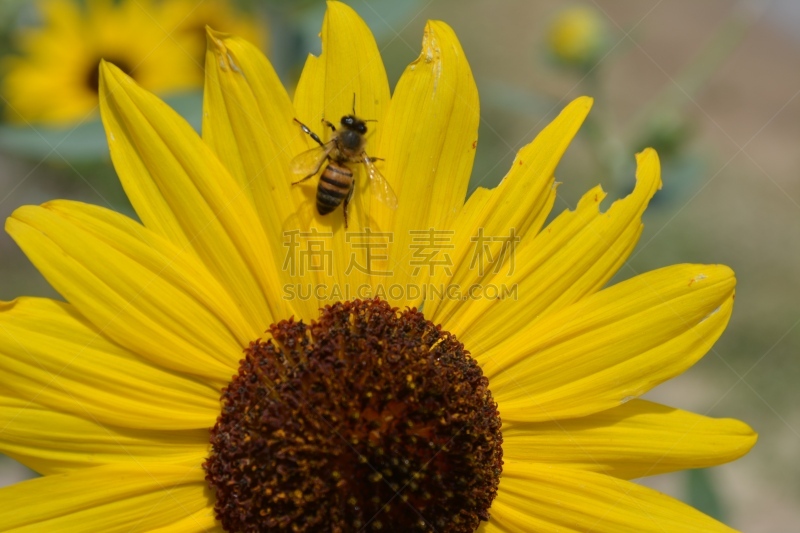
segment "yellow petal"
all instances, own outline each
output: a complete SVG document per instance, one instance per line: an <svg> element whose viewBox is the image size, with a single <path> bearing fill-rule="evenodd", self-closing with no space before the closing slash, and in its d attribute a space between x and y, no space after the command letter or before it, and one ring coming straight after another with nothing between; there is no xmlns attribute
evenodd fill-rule
<svg viewBox="0 0 800 533"><path fill-rule="evenodd" d="M105 424L141 429L191 429L211 427L219 413L219 392L212 387L155 366L108 340L70 305L45 299L21 298L0 305L0 381L6 389L21 398L29 398L40 404Z"/></svg>
<svg viewBox="0 0 800 533"><path fill-rule="evenodd" d="M551 465L505 463L497 497L491 506L489 522L477 530L482 533L528 533L534 531L544 533L588 532L629 533L664 532L698 533L733 532L730 528L676 500L650 489L606 475Z"/></svg>
<svg viewBox="0 0 800 533"><path fill-rule="evenodd" d="M179 249L196 254L221 283L228 288L237 304L252 322L262 324L262 330L273 322L291 314L288 303L278 297L279 283L276 264L259 220L245 194L227 170L184 120L156 97L141 88L116 67L103 62L101 66L101 110L113 161L127 195L145 226L174 243Z"/></svg>
<svg viewBox="0 0 800 533"><path fill-rule="evenodd" d="M170 430L128 429L98 422L85 413L86 418L45 407L31 401L0 395L0 425L2 432L0 443L0 452L10 456L38 472L47 475L106 464L150 462L194 466L201 464L208 452L209 443L208 429L182 430Z"/></svg>
<svg viewBox="0 0 800 533"><path fill-rule="evenodd" d="M319 57L309 56L296 89L294 100L297 118L326 141L330 138L331 130L320 121L324 118L337 125L343 116L355 113L360 118L378 121L368 123L365 152L372 156L381 156L376 153L375 131L384 127L384 117L389 104L390 94L386 72L376 43L368 27L352 8L341 2L330 1L321 29L322 52ZM307 221L305 231L316 230L322 235L314 239L332 253L324 269L317 272L317 283L329 288L320 300L334 300L330 291L332 287L359 287L367 282L368 277L363 271L365 250L346 238L344 228L344 217L340 208L325 216L318 215L315 206L317 178L313 178L296 187L302 195L297 214L298 220ZM352 163L355 193L348 209L349 232L360 235L363 227L368 226L370 185L362 164ZM317 145L307 137L308 149ZM328 275L327 264L332 267L332 275ZM298 228L289 226L290 231Z"/></svg>
<svg viewBox="0 0 800 533"><path fill-rule="evenodd" d="M237 37L207 29L206 77L204 91L202 137L238 183L241 189L253 202L268 234L275 236L274 226L292 214L292 203L286 201L291 195L289 164L291 157L307 147L301 130L293 124L293 105L270 63L255 46Z"/></svg>
<svg viewBox="0 0 800 533"><path fill-rule="evenodd" d="M519 151L508 173L498 186L491 190L479 188L472 194L453 225L455 232L455 247L451 255L454 264L453 275L448 277L443 268L431 281L435 287L451 284L466 288L480 282L497 268L502 268L502 259L508 260L503 251L504 239L524 238L527 234L532 238L537 234L549 213L555 198L553 174L557 165L591 108L592 98L581 97L569 104L534 140ZM444 323L452 311L461 304L457 299L434 299L425 300L425 311L435 323ZM475 264L475 253L482 260L486 264ZM485 237L483 242L477 243L479 235Z"/></svg>
<svg viewBox="0 0 800 533"><path fill-rule="evenodd" d="M740 421L731 419L715 419L642 400L633 400L620 406L585 417L536 423L516 423L503 425L503 454L506 461L547 463L593 471L628 479L693 468L703 468L731 461L747 453L756 442L757 436L750 427Z"/></svg>
<svg viewBox="0 0 800 533"><path fill-rule="evenodd" d="M394 240L389 259L389 269L394 273L391 283L403 285L407 283L426 284L431 272L452 270L454 264L446 256L454 242L451 227L463 205L474 158L480 117L477 89L462 48L452 29L442 22L432 21L426 25L421 54L404 72L393 95L389 112L380 130L377 156L385 158L384 173L398 196L399 206L395 212L376 201L372 201L371 214L377 228L394 230ZM398 305L419 305L421 298L408 298L392 303ZM431 254L439 245L443 247L444 254Z"/></svg>
<svg viewBox="0 0 800 533"><path fill-rule="evenodd" d="M0 497L4 503L0 510L0 521L5 531L21 532L67 531L144 532L169 525L212 505L201 466L192 467L142 463L107 465L34 479L0 489Z"/></svg>
<svg viewBox="0 0 800 533"><path fill-rule="evenodd" d="M164 527L161 527L151 530L151 533L224 533L224 530L219 522L215 519L215 512L213 507L209 507L194 513Z"/></svg>
<svg viewBox="0 0 800 533"><path fill-rule="evenodd" d="M477 357L487 376L504 422L525 421L546 421L583 416L614 407L642 394L656 385L686 370L707 352L725 328L732 309L735 280L731 269L718 265L678 265L650 272L620 283L542 319Z"/></svg>
<svg viewBox="0 0 800 533"><path fill-rule="evenodd" d="M639 238L642 228L641 217L650 199L661 186L659 161L655 151L647 149L637 156L638 171L636 187L630 195L616 202L603 214L598 208L605 195L599 187L590 191L581 199L576 210L563 213L534 238L522 241L508 256L509 264L484 283L494 286L514 287L517 297L500 300L476 299L458 308L446 324L468 347L478 337L482 343L490 343L506 337L514 331L595 292L605 285L629 256Z"/></svg>
<svg viewBox="0 0 800 533"><path fill-rule="evenodd" d="M368 27L352 8L341 2L330 0L321 30L322 52L319 57L310 56L299 81L293 102L299 118L324 139L331 132L322 126L321 119L325 118L337 125L341 117L353 113L354 97L356 115L362 118L381 121L389 105L390 95L387 76L377 45ZM308 138L308 147L313 146L313 142ZM373 135L368 134L368 143Z"/></svg>
<svg viewBox="0 0 800 533"><path fill-rule="evenodd" d="M160 365L222 381L227 380L236 369L244 346L258 335L258 330L247 328L236 306L201 265L146 229L123 216L108 210L73 202L53 202L42 207L28 206L19 209L7 220L6 229L50 283L103 333L124 346Z"/></svg>
<svg viewBox="0 0 800 533"><path fill-rule="evenodd" d="M294 179L289 170L290 159L308 148L306 137L293 121L295 115L292 103L269 62L257 48L241 39L209 30L204 99L203 137L237 181L242 190L251 200L260 219L274 258L283 258L287 251L283 232L307 228L308 221L299 219L298 209L306 200L301 188L290 186ZM319 303L315 298L304 300L297 299L292 302L302 318L317 318ZM303 281L305 271L291 271L287 268L278 270L281 285ZM308 275L308 281L312 283L315 277Z"/></svg>

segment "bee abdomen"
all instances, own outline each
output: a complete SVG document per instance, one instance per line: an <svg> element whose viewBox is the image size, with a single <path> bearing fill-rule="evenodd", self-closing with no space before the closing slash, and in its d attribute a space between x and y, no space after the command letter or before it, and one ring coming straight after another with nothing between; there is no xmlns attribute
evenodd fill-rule
<svg viewBox="0 0 800 533"><path fill-rule="evenodd" d="M330 162L321 175L317 189L316 204L319 214L324 215L330 213L343 202L350 192L353 181L353 173L347 168Z"/></svg>

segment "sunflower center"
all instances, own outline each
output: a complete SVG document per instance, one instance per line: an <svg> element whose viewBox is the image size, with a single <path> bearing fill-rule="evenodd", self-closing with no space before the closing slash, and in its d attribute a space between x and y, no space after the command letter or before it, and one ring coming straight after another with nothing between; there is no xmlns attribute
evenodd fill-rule
<svg viewBox="0 0 800 533"><path fill-rule="evenodd" d="M102 59L98 59L96 62L91 63L92 67L88 69L85 78L86 87L92 92L99 93L99 67ZM129 76L133 77L133 66L126 60L114 57L105 57L104 59L109 63L113 64Z"/></svg>
<svg viewBox="0 0 800 533"><path fill-rule="evenodd" d="M270 326L271 340L251 342L237 374L222 394L222 412L211 434L212 451L204 465L209 483L216 492L216 515L226 531L412 531L472 532L489 516L488 510L495 496L502 467L501 421L481 368L452 334L443 331L414 309L401 312L378 299L368 301L341 302L323 309L320 319L309 326L291 319Z"/></svg>

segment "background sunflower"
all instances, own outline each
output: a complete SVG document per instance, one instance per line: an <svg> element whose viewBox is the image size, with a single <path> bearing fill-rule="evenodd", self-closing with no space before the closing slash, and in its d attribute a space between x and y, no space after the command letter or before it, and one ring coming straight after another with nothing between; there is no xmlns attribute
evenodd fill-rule
<svg viewBox="0 0 800 533"><path fill-rule="evenodd" d="M28 122L60 125L78 122L96 116L98 99L98 64L104 59L117 65L144 87L161 94L181 91L202 86L205 44L204 31L206 24L213 24L216 28L236 32L257 43L261 37L260 28L226 2L218 1L193 2L182 0L89 0L83 5L71 0L42 0L36 3L39 20L37 24L20 28L14 37L17 54L5 58L2 63L2 92L6 101L5 112L7 120L22 123Z"/></svg>

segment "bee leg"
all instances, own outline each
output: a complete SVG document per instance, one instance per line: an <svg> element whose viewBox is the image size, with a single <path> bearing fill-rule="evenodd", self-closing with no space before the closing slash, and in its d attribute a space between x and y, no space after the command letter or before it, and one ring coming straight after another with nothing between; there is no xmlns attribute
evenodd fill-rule
<svg viewBox="0 0 800 533"><path fill-rule="evenodd" d="M345 229L349 228L348 227L348 221L347 216L348 206L353 195L354 187L351 187L350 191L344 200L343 203L344 225Z"/></svg>
<svg viewBox="0 0 800 533"><path fill-rule="evenodd" d="M303 132L307 134L315 141L321 146L325 145L324 144L317 134L312 131L305 125L297 119L295 117L293 120L301 127ZM306 179L308 178L303 178ZM302 181L304 180L299 180Z"/></svg>
<svg viewBox="0 0 800 533"><path fill-rule="evenodd" d="M326 124L331 130L335 132L336 131L336 127L329 121L323 118L322 121L322 123Z"/></svg>
<svg viewBox="0 0 800 533"><path fill-rule="evenodd" d="M316 173L317 172L310 174L307 176L297 181L292 182L292 186L297 185L309 179L315 175Z"/></svg>
<svg viewBox="0 0 800 533"><path fill-rule="evenodd" d="M385 158L375 157L368 157L366 158L370 161L369 162L381 161L385 161Z"/></svg>

